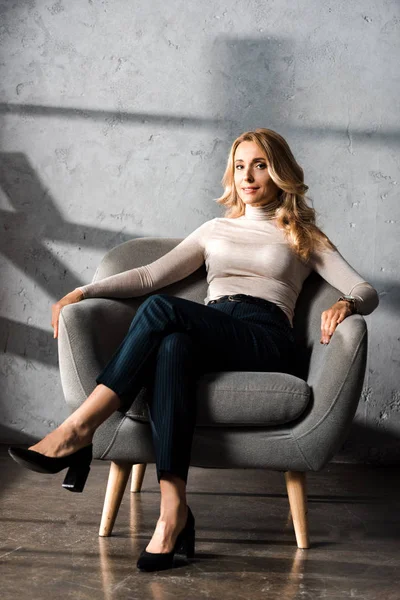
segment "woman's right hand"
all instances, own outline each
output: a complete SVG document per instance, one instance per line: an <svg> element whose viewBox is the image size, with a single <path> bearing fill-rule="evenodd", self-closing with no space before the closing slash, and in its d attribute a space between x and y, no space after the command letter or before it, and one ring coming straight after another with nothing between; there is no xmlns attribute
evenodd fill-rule
<svg viewBox="0 0 400 600"><path fill-rule="evenodd" d="M83 293L80 289L75 289L59 300L59 301L52 305L52 319L51 324L54 329L54 338L58 337L59 320L59 316L62 308L66 305L78 302L84 299Z"/></svg>

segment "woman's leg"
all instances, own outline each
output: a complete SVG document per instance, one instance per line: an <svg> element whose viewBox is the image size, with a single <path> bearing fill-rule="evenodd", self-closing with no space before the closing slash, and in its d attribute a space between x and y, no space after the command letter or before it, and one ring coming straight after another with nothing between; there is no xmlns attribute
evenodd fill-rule
<svg viewBox="0 0 400 600"><path fill-rule="evenodd" d="M161 322L159 313L151 323L140 320L141 314L146 304L146 300L140 307L132 322L127 335L114 354L113 359L106 366L96 379L99 384L77 410L73 413L56 429L48 434L40 441L29 448L50 457L58 457L70 454L91 443L95 431L115 410L128 408L139 391L151 364L151 355L155 355L157 347L171 322L168 318ZM107 384L110 380L110 387L100 381L104 378ZM122 390L126 390L123 404L120 398L124 395Z"/></svg>
<svg viewBox="0 0 400 600"><path fill-rule="evenodd" d="M152 431L153 443L156 458L157 478L159 482L164 473L174 474L187 483L193 436L196 420L196 380L201 368L196 346L189 334L182 332L175 332L166 336L161 342L157 353L149 404L149 419Z"/></svg>
<svg viewBox="0 0 400 600"><path fill-rule="evenodd" d="M73 413L56 429L47 435L40 442L28 448L51 457L57 457L70 454L91 442L95 431L100 424L104 421L117 409L125 411L130 405L139 391L152 366L152 361L157 353L158 346L167 333L178 326L172 314L166 314L164 307L166 302L161 303L157 301L158 296L153 295L145 300L139 308L131 324L127 334L109 362L95 380L98 385L78 409ZM189 309L195 310L200 305L194 302L189 302Z"/></svg>
<svg viewBox="0 0 400 600"><path fill-rule="evenodd" d="M158 553L171 551L178 535L185 525L187 518L186 488L193 434L196 417L195 388L196 370L199 366L195 345L187 333L177 332L165 336L158 349L151 390L152 399L149 405L149 415L156 460L157 477L161 493L160 514L153 536L146 548L147 552Z"/></svg>
<svg viewBox="0 0 400 600"><path fill-rule="evenodd" d="M120 401L118 396L114 391L102 384L99 384L82 404L56 429L47 435L39 442L28 449L53 457L57 457L70 454L91 443L95 431L99 425L103 422L116 410L120 407Z"/></svg>

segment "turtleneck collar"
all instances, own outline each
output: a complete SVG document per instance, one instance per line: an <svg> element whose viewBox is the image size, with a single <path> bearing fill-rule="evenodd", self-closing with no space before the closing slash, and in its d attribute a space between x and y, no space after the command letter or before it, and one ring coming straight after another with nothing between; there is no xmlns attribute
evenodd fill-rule
<svg viewBox="0 0 400 600"><path fill-rule="evenodd" d="M274 218L276 210L281 203L280 199L277 198L264 206L253 206L250 204L245 204L245 212L243 218L254 220L270 220Z"/></svg>

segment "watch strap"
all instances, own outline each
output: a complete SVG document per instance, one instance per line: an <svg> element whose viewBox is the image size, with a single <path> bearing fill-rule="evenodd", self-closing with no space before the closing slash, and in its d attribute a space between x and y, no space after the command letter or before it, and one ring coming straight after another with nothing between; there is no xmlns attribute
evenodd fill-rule
<svg viewBox="0 0 400 600"><path fill-rule="evenodd" d="M352 312L353 314L356 313L357 309L356 301L355 297L348 295L344 295L340 297L339 297L337 301L337 302L342 301L346 301L350 303L352 308Z"/></svg>

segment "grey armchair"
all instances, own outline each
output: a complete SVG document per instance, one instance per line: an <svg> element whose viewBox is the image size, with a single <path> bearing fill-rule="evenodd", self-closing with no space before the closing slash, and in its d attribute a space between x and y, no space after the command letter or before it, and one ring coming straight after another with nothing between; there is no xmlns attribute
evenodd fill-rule
<svg viewBox="0 0 400 600"><path fill-rule="evenodd" d="M191 465L206 468L258 468L284 471L291 513L298 547L309 548L307 513L306 472L321 470L339 449L349 432L361 392L365 372L367 349L367 327L362 315L352 315L340 323L327 346L320 344L320 314L338 298L338 292L314 272L305 281L296 306L294 328L298 349L297 358L292 373L254 372L208 372L199 379L196 392L197 422L192 446ZM140 304L148 295L128 299L94 298L66 306L61 311L58 342L61 382L66 401L73 411L87 398L96 385L95 378L109 360L123 339ZM99 535L110 536L129 476L132 471L131 492L140 492L147 463L155 462L146 404L149 392L145 383L126 413L117 411L98 428L94 437L94 458L111 461L110 470ZM94 276L93 281L152 262L176 246L181 238L140 238L123 243L106 253ZM186 298L201 303L206 295L206 270L203 266L194 273L180 281L156 291Z"/></svg>

